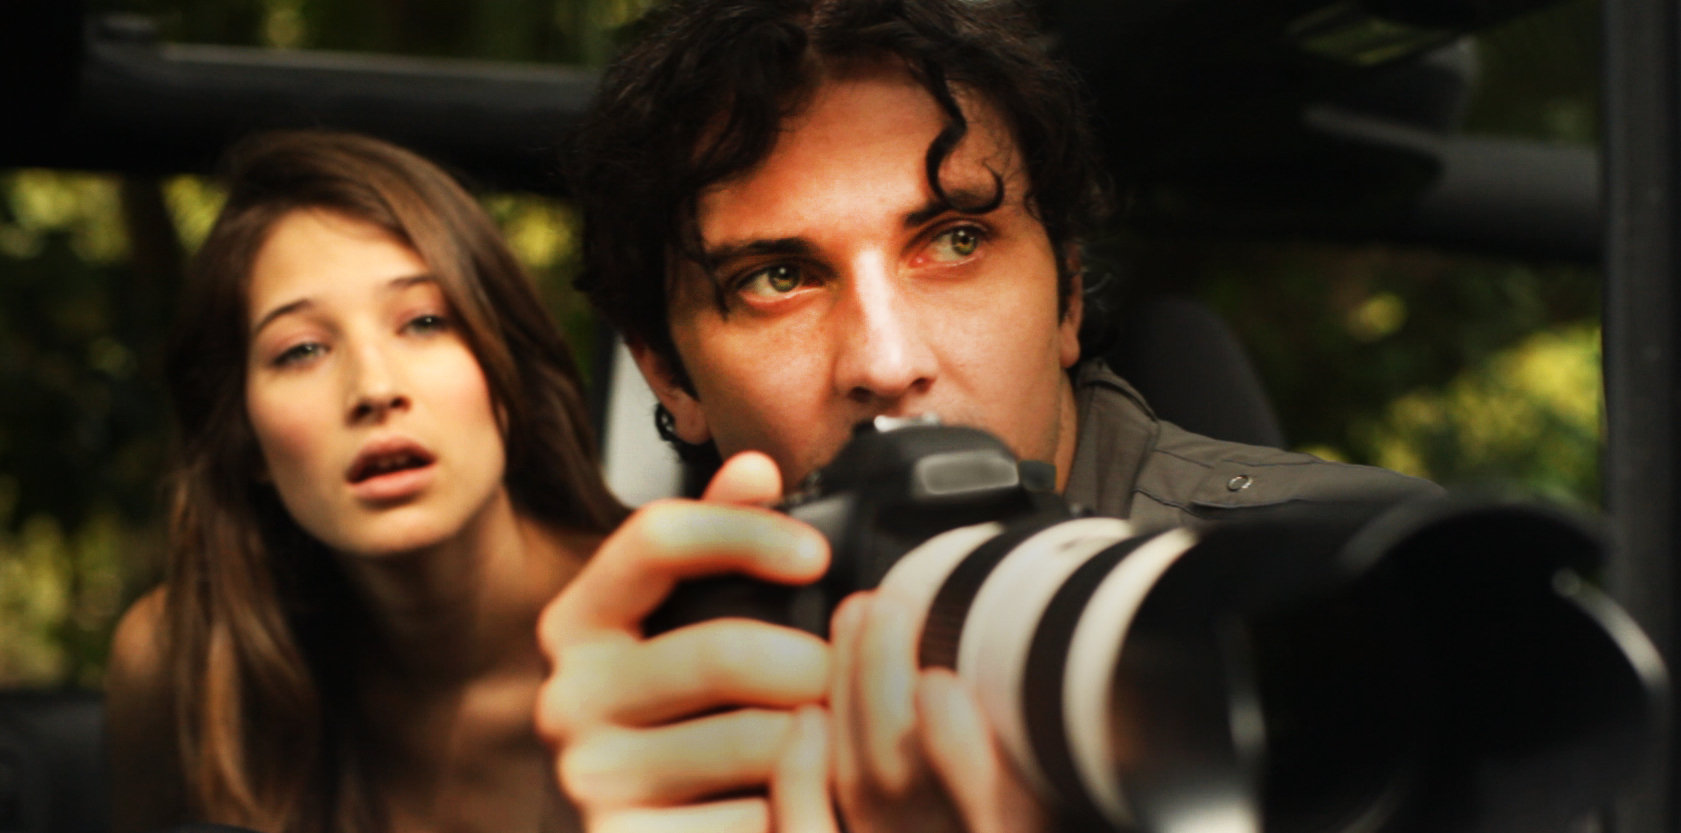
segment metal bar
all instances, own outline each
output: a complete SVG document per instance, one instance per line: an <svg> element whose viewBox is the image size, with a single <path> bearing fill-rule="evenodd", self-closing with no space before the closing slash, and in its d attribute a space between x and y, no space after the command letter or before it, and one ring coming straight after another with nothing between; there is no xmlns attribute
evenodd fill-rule
<svg viewBox="0 0 1681 833"><path fill-rule="evenodd" d="M1520 139L1420 134L1418 150L1441 167L1431 184L1402 203L1372 205L1363 210L1342 206L1297 205L1293 210L1280 210L1298 199L1280 186L1272 199L1253 199L1259 207L1247 212L1230 206L1174 205L1174 213L1153 211L1154 205L1133 206L1130 221L1155 233L1309 237L1344 241L1414 244L1473 254L1594 264L1602 262L1601 160L1593 147L1555 145Z"/></svg>
<svg viewBox="0 0 1681 833"><path fill-rule="evenodd" d="M559 147L566 131L594 93L596 74L579 68L242 48L158 44L143 32L123 34L96 22L78 50L83 57L60 102L0 135L0 164L165 173L208 170L228 143L253 130L289 127L330 127L376 134L420 151L481 184L539 192L561 191ZM0 81L13 86L30 82L20 75Z"/></svg>
<svg viewBox="0 0 1681 833"><path fill-rule="evenodd" d="M1610 589L1647 631L1672 669L1678 668L1677 607L1681 600L1681 575L1673 558L1681 538L1681 462L1675 430L1681 419L1681 302L1676 290L1681 272L1681 87L1681 8L1672 0L1604 0L1604 139L1606 226L1605 376L1608 444L1605 463L1606 503L1614 550L1607 581ZM1677 828L1678 765L1674 731L1670 729L1649 777L1635 786L1612 812L1613 829L1635 833L1667 833Z"/></svg>

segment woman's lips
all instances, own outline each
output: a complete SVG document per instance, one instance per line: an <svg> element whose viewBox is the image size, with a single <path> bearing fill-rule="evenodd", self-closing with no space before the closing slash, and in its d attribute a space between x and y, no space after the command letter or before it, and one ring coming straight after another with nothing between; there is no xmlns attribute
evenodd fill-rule
<svg viewBox="0 0 1681 833"><path fill-rule="evenodd" d="M405 468L371 476L353 484L352 493L361 500L372 502L389 502L407 499L417 495L428 487L434 478L434 467L428 464L418 468Z"/></svg>
<svg viewBox="0 0 1681 833"><path fill-rule="evenodd" d="M399 438L374 442L365 447L347 471L346 476L354 494L361 499L373 501L390 501L410 497L424 489L433 480L435 459L432 454L417 443Z"/></svg>

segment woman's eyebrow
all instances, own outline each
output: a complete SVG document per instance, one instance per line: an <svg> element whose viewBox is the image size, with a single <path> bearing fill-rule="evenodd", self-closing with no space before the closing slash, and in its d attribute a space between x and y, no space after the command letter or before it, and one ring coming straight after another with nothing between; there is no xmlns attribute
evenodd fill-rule
<svg viewBox="0 0 1681 833"><path fill-rule="evenodd" d="M308 309L314 305L313 299L305 297L278 306L261 316L250 330L250 334L253 338L276 319Z"/></svg>
<svg viewBox="0 0 1681 833"><path fill-rule="evenodd" d="M429 284L435 285L439 282L430 272L393 278L386 286L387 291L398 291L418 285Z"/></svg>
<svg viewBox="0 0 1681 833"><path fill-rule="evenodd" d="M304 297L278 306L261 316L250 330L253 337L274 320L288 315L305 311L316 304L312 297ZM437 285L436 277L428 273L395 277L382 288L386 293L393 293L420 285Z"/></svg>

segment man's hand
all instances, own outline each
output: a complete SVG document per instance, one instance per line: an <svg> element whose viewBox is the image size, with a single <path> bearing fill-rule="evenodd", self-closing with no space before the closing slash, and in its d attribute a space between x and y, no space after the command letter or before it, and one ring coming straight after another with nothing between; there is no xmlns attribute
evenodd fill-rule
<svg viewBox="0 0 1681 833"><path fill-rule="evenodd" d="M1049 829L1049 816L1004 755L974 695L957 675L945 669L918 670L915 653L918 628L908 604L882 592L851 595L837 610L831 627L835 661L830 698L837 801L851 833L878 833L884 831L967 831L971 833L1028 833Z"/></svg>
<svg viewBox="0 0 1681 833"><path fill-rule="evenodd" d="M639 511L606 540L588 564L543 613L538 636L552 669L537 702L537 730L557 751L557 771L563 790L577 803L591 831L771 830L771 799L764 792L786 760L801 760L826 747L821 732L814 736L809 715L798 724L795 707L822 702L829 676L829 646L805 632L742 619L714 619L645 639L640 622L684 579L733 571L770 581L797 584L817 579L827 567L828 548L821 535L803 523L757 506L780 498L780 477L774 464L764 455L743 454L729 460L700 501L660 501ZM778 800L799 819L826 816L825 772L800 772Z"/></svg>

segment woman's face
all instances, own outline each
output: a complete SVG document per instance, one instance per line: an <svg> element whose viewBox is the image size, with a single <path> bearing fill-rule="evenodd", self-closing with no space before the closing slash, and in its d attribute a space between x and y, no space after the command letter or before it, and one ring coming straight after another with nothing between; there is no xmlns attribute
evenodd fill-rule
<svg viewBox="0 0 1681 833"><path fill-rule="evenodd" d="M257 254L250 274L246 409L263 456L263 476L273 484L291 515L308 532L336 551L357 555L411 552L440 544L461 532L503 493L504 445L483 372L460 332L445 295L418 254L377 227L332 211L305 209L282 216Z"/></svg>

